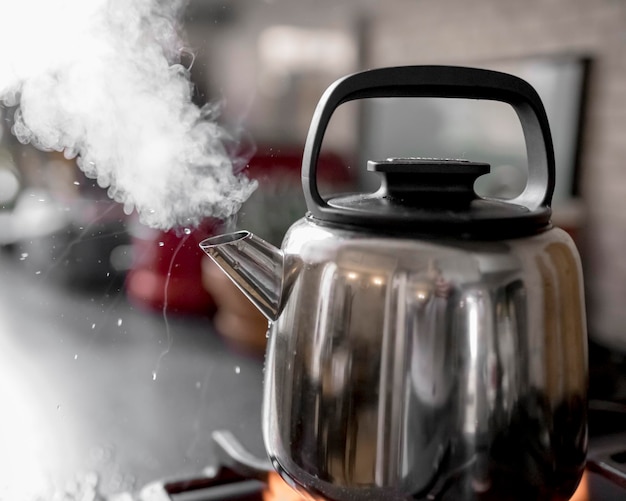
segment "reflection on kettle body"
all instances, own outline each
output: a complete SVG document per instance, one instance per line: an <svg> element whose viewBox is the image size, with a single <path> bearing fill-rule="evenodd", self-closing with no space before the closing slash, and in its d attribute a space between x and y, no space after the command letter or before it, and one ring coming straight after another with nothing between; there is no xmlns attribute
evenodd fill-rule
<svg viewBox="0 0 626 501"><path fill-rule="evenodd" d="M454 364L452 358L451 324L449 320L450 299L455 296L452 285L442 274L435 262L431 261L426 272L409 278L405 303L406 313L406 332L410 334L408 378L410 385L408 389L409 393L405 398L409 402L405 415L403 447L406 448L401 462L403 469L401 476L406 479L407 487L411 492L420 492L432 483L445 456L451 432L449 419L451 402L450 398L454 383ZM414 464L406 458L416 458Z"/></svg>

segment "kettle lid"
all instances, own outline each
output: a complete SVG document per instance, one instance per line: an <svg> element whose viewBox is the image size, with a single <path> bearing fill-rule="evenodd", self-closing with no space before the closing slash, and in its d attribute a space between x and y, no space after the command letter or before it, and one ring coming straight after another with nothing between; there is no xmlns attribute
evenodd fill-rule
<svg viewBox="0 0 626 501"><path fill-rule="evenodd" d="M427 233L448 233L499 238L507 235L533 232L549 223L550 211L530 211L527 207L504 201L479 197L474 190L474 183L481 176L490 173L490 164L455 159L407 158L390 158L382 161L368 161L367 170L382 175L381 186L376 192L338 195L325 201L334 211L334 221L380 230L385 228L394 232Z"/></svg>
<svg viewBox="0 0 626 501"><path fill-rule="evenodd" d="M360 229L407 234L438 234L484 238L514 237L536 233L550 226L551 211L550 205L554 188L555 169L553 145L545 109L535 89L525 81L512 75L483 69L445 66L406 66L369 70L347 76L334 82L323 95L314 113L304 149L302 168L302 185L310 217L318 221L354 226ZM324 200L319 193L316 179L317 163L324 134L333 113L338 106L351 100L381 97L428 97L482 99L504 102L512 106L520 121L525 140L528 171L526 187L519 196L511 200L479 198L473 191L474 180L490 171L488 164L463 161L408 158L369 162L368 169L383 176L381 189L374 193L340 195Z"/></svg>

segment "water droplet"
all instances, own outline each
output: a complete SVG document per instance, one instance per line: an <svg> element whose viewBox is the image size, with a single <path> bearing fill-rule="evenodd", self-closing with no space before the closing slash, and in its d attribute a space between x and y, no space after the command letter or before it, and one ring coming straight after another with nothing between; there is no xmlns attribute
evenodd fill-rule
<svg viewBox="0 0 626 501"><path fill-rule="evenodd" d="M155 381L156 381L157 377L157 375L156 371L153 371L152 374L152 380Z"/></svg>
<svg viewBox="0 0 626 501"><path fill-rule="evenodd" d="M92 323L91 328L92 330L95 329L96 325L95 323Z"/></svg>
<svg viewBox="0 0 626 501"><path fill-rule="evenodd" d="M204 475L205 475L210 478L212 478L216 476L218 472L217 468L213 466L207 466L203 471Z"/></svg>
<svg viewBox="0 0 626 501"><path fill-rule="evenodd" d="M119 318L117 322L118 327L122 325L123 321L122 318Z"/></svg>
<svg viewBox="0 0 626 501"><path fill-rule="evenodd" d="M59 403L56 407L57 412L59 410L60 410L61 405Z"/></svg>
<svg viewBox="0 0 626 501"><path fill-rule="evenodd" d="M81 185L80 184L78 181L74 181L73 184L77 186Z"/></svg>
<svg viewBox="0 0 626 501"><path fill-rule="evenodd" d="M191 233L191 229L189 228L185 228L184 231L185 235L190 235Z"/></svg>
<svg viewBox="0 0 626 501"><path fill-rule="evenodd" d="M162 241L161 241L157 243L159 244L158 245L161 247L162 247L166 244Z"/></svg>
<svg viewBox="0 0 626 501"><path fill-rule="evenodd" d="M78 358L78 354L75 354L74 356L74 360L77 360Z"/></svg>
<svg viewBox="0 0 626 501"><path fill-rule="evenodd" d="M35 272L36 275L40 275L41 273L41 271L39 270Z"/></svg>
<svg viewBox="0 0 626 501"><path fill-rule="evenodd" d="M235 366L235 372L236 374L240 374L241 370L240 366Z"/></svg>
<svg viewBox="0 0 626 501"><path fill-rule="evenodd" d="M23 261L27 258L29 254L25 252L23 253L21 253L20 260Z"/></svg>

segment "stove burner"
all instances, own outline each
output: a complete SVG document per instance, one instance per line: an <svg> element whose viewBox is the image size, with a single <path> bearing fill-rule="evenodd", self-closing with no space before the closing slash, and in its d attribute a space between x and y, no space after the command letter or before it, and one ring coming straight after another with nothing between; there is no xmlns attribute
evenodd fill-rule
<svg viewBox="0 0 626 501"><path fill-rule="evenodd" d="M199 475L194 477L153 482L142 489L139 494L139 501L302 501L306 499L291 487L273 468L269 460L257 458L248 452L230 431L217 431L212 434L212 440L215 445L218 467L209 466ZM591 481L594 477L609 485L612 492L623 493L626 488L626 452L622 451L617 453L607 453L589 458L585 474L578 489L570 501L593 501L597 499L590 488ZM444 487L439 493L426 499L436 501L446 492Z"/></svg>
<svg viewBox="0 0 626 501"><path fill-rule="evenodd" d="M204 469L201 475L189 478L153 482L142 489L139 496L139 501L299 501L305 499L287 484L273 468L269 460L262 460L249 453L230 431L217 431L212 434L218 460L219 467L210 466Z"/></svg>

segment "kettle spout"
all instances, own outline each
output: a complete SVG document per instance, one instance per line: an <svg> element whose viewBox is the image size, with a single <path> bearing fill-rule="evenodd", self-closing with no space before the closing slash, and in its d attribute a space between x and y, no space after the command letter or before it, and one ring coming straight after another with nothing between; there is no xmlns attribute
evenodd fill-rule
<svg viewBox="0 0 626 501"><path fill-rule="evenodd" d="M279 317L299 270L298 259L286 259L282 251L271 244L247 231L237 231L237 232L211 237L200 242L200 247L229 277L244 294L261 312L269 321L274 321Z"/></svg>

